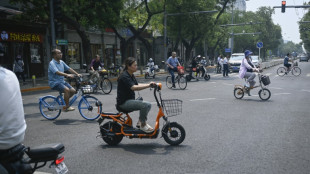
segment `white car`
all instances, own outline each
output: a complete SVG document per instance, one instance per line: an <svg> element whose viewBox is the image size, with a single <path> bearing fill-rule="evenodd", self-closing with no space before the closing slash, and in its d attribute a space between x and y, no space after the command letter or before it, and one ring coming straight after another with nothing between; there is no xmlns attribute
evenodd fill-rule
<svg viewBox="0 0 310 174"><path fill-rule="evenodd" d="M239 71L240 66L243 58L245 57L244 54L245 53L233 53L229 61L230 65L230 71L234 72Z"/></svg>
<svg viewBox="0 0 310 174"><path fill-rule="evenodd" d="M239 71L242 60L245 56L244 53L233 53L229 61L230 65L230 71L235 72ZM257 67L260 65L261 65L262 61L260 58L259 60L257 55L253 55L251 56L253 64Z"/></svg>

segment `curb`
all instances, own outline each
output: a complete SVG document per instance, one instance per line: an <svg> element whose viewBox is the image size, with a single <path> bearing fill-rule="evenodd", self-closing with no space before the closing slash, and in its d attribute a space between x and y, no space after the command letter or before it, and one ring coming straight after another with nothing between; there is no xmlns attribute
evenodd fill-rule
<svg viewBox="0 0 310 174"><path fill-rule="evenodd" d="M29 92L38 91L52 89L48 86L43 86L41 87L36 87L24 89L21 89L21 93ZM116 76L115 78L110 78L108 79L112 82L118 81L117 80ZM140 75L135 76L137 77L144 77L144 74ZM166 74L166 72L158 72L160 73L156 73L159 74Z"/></svg>

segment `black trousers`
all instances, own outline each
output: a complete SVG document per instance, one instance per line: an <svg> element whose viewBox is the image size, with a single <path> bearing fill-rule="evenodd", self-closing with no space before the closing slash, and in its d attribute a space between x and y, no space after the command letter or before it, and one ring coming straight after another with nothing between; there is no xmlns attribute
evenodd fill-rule
<svg viewBox="0 0 310 174"><path fill-rule="evenodd" d="M23 80L24 83L25 81L25 79L24 72L15 72L16 75L19 80L19 76L21 76Z"/></svg>
<svg viewBox="0 0 310 174"><path fill-rule="evenodd" d="M223 72L223 76L228 76L228 64L223 64L223 70L224 68Z"/></svg>

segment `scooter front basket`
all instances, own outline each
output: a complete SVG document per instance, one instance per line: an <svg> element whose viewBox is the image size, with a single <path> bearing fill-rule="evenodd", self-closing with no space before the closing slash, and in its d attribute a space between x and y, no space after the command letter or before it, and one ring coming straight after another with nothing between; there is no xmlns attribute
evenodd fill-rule
<svg viewBox="0 0 310 174"><path fill-rule="evenodd" d="M180 115L182 112L182 105L183 101L178 99L170 99L166 100L162 100L162 103L164 108L166 112L166 116L171 117L169 116L173 116Z"/></svg>

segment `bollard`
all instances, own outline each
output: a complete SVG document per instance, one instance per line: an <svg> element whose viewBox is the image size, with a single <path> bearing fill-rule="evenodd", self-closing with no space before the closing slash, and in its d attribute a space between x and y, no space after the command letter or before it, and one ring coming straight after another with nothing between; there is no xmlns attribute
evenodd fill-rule
<svg viewBox="0 0 310 174"><path fill-rule="evenodd" d="M37 86L36 85L36 76L34 75L32 75L32 79L33 87Z"/></svg>

